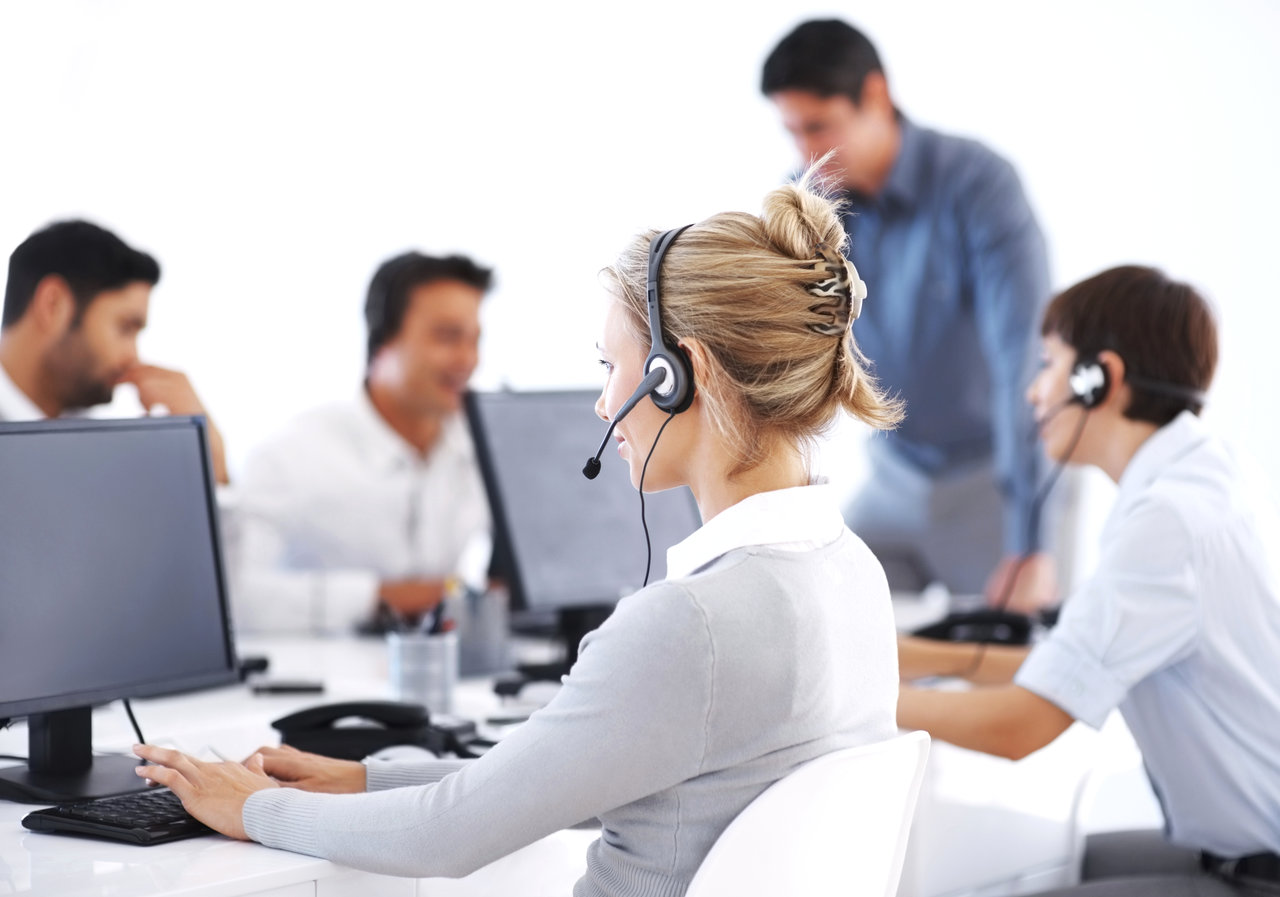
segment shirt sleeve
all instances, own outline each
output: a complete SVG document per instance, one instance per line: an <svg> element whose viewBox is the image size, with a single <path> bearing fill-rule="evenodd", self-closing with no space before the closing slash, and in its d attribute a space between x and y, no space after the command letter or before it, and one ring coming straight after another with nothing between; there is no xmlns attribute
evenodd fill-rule
<svg viewBox="0 0 1280 897"><path fill-rule="evenodd" d="M281 527L274 521L254 511L241 508L239 513L237 558L232 583L234 621L237 631L260 633L300 632L327 633L350 633L361 622L369 618L375 607L380 578L374 571L358 569L297 570L287 568L284 563L286 539Z"/></svg>
<svg viewBox="0 0 1280 897"><path fill-rule="evenodd" d="M1004 543L1007 555L1020 555L1041 549L1041 526L1031 519L1033 500L1043 467L1041 450L1035 437L1034 418L1024 395L1035 369L1039 320L1051 293L1045 241L1013 166L991 154L962 201L968 242L976 319L989 366L992 389L992 430L996 475L1005 500Z"/></svg>
<svg viewBox="0 0 1280 897"><path fill-rule="evenodd" d="M231 510L223 512L234 623L237 631L260 633L299 632L326 633L348 633L373 613L381 577L374 570L351 568L304 570L289 568L286 562L293 496L307 487L293 479L286 453L265 445L249 459L234 500L226 502Z"/></svg>
<svg viewBox="0 0 1280 897"><path fill-rule="evenodd" d="M465 759L440 759L414 762L405 762L366 760L364 764L366 768L366 791L370 792L425 784L437 782L471 762Z"/></svg>
<svg viewBox="0 0 1280 897"><path fill-rule="evenodd" d="M266 845L322 857L361 869L415 877L462 876L548 834L667 789L699 773L706 753L706 721L710 712L713 653L706 623L699 607L681 587L662 582L622 601L604 624L584 640L577 663L553 701L482 756L435 783L358 795L323 795L282 788L258 792L246 803L243 819L249 836Z"/></svg>
<svg viewBox="0 0 1280 897"><path fill-rule="evenodd" d="M1015 676L1015 683L1056 704L1075 718L1097 728L1135 685L1151 674L1186 657L1196 647L1201 617L1192 557L1192 540L1184 524L1168 504L1150 500L1131 509L1105 546L1097 573L1064 604L1063 615L1044 641L1033 649Z"/></svg>

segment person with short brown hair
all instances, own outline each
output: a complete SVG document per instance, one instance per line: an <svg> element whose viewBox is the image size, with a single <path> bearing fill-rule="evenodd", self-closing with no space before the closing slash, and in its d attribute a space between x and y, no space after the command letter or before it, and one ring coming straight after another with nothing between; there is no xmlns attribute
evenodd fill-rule
<svg viewBox="0 0 1280 897"><path fill-rule="evenodd" d="M965 676L977 686L965 691L901 688L898 723L972 749L1017 759L1051 742L1076 719L1098 728L1113 710L1120 711L1139 748L1166 819L1166 831L1094 836L1086 850L1083 893L1091 895L1200 895L1274 893L1280 886L1280 779L1280 568L1280 516L1248 469L1198 418L1217 363L1217 326L1210 306L1195 289L1151 268L1124 265L1070 286L1052 301L1043 320L1043 368L1028 391L1046 451L1057 462L1097 466L1118 484L1116 502L1101 533L1102 552L1096 573L1069 597L1057 625L1033 648L899 640L902 677Z"/></svg>

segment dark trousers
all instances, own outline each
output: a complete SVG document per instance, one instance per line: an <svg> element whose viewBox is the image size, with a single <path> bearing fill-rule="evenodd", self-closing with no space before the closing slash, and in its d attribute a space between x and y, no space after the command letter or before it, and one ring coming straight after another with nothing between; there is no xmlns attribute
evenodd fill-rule
<svg viewBox="0 0 1280 897"><path fill-rule="evenodd" d="M1035 897L1275 897L1280 894L1280 884L1240 879L1229 880L1202 870L1198 851L1170 845L1158 831L1104 832L1087 839L1081 885L1039 893Z"/></svg>

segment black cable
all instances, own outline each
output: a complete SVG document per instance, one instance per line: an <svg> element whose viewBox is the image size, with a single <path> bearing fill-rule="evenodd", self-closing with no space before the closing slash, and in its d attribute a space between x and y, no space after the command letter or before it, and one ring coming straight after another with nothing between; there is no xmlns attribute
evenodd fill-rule
<svg viewBox="0 0 1280 897"><path fill-rule="evenodd" d="M145 740L132 710L130 700L125 697L122 702L133 728L139 744L146 744Z"/></svg>
<svg viewBox="0 0 1280 897"><path fill-rule="evenodd" d="M642 588L647 586L650 577L652 557L652 546L645 513L644 491L643 486L648 464L652 457L661 436L666 427L674 418L675 413L673 410L658 431L642 468L642 472L638 489L639 493L642 524L646 543L646 568Z"/></svg>
<svg viewBox="0 0 1280 897"><path fill-rule="evenodd" d="M1033 498L1027 520L1027 545L1034 544L1044 503L1050 491L1060 477L1079 443L1091 409L1086 407L1066 452L1057 464L1049 477ZM991 608L996 612L1001 612L1006 609L1019 574L1034 552L1021 555L1008 577L999 596ZM978 642L974 656L968 667L955 675L967 679L977 671L986 653L987 642Z"/></svg>

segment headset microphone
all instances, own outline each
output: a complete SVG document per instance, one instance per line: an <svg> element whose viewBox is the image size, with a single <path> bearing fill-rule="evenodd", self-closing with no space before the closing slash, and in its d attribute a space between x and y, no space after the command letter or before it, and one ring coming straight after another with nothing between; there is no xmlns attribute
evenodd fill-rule
<svg viewBox="0 0 1280 897"><path fill-rule="evenodd" d="M1051 420L1068 407L1075 404L1079 404L1079 400L1074 394L1070 397L1062 400L1054 404L1044 416L1033 422L1032 433L1033 437Z"/></svg>
<svg viewBox="0 0 1280 897"><path fill-rule="evenodd" d="M600 471L601 467L600 459L616 426L642 399L656 388L668 375L665 369L656 368L647 374L630 397L623 404L610 423L602 442L594 457L588 459L582 473L589 479L594 479Z"/></svg>
<svg viewBox="0 0 1280 897"><path fill-rule="evenodd" d="M670 417L689 408L694 398L693 370L688 358L679 346L665 341L662 333L660 303L661 262L669 248L691 224L663 232L650 240L647 270L646 300L651 346L644 364L645 376L634 392L621 407L612 420L598 451L584 466L583 473L589 479L594 479L600 471L600 458L616 425L648 394L655 406ZM643 521L643 492L641 492L642 514Z"/></svg>

